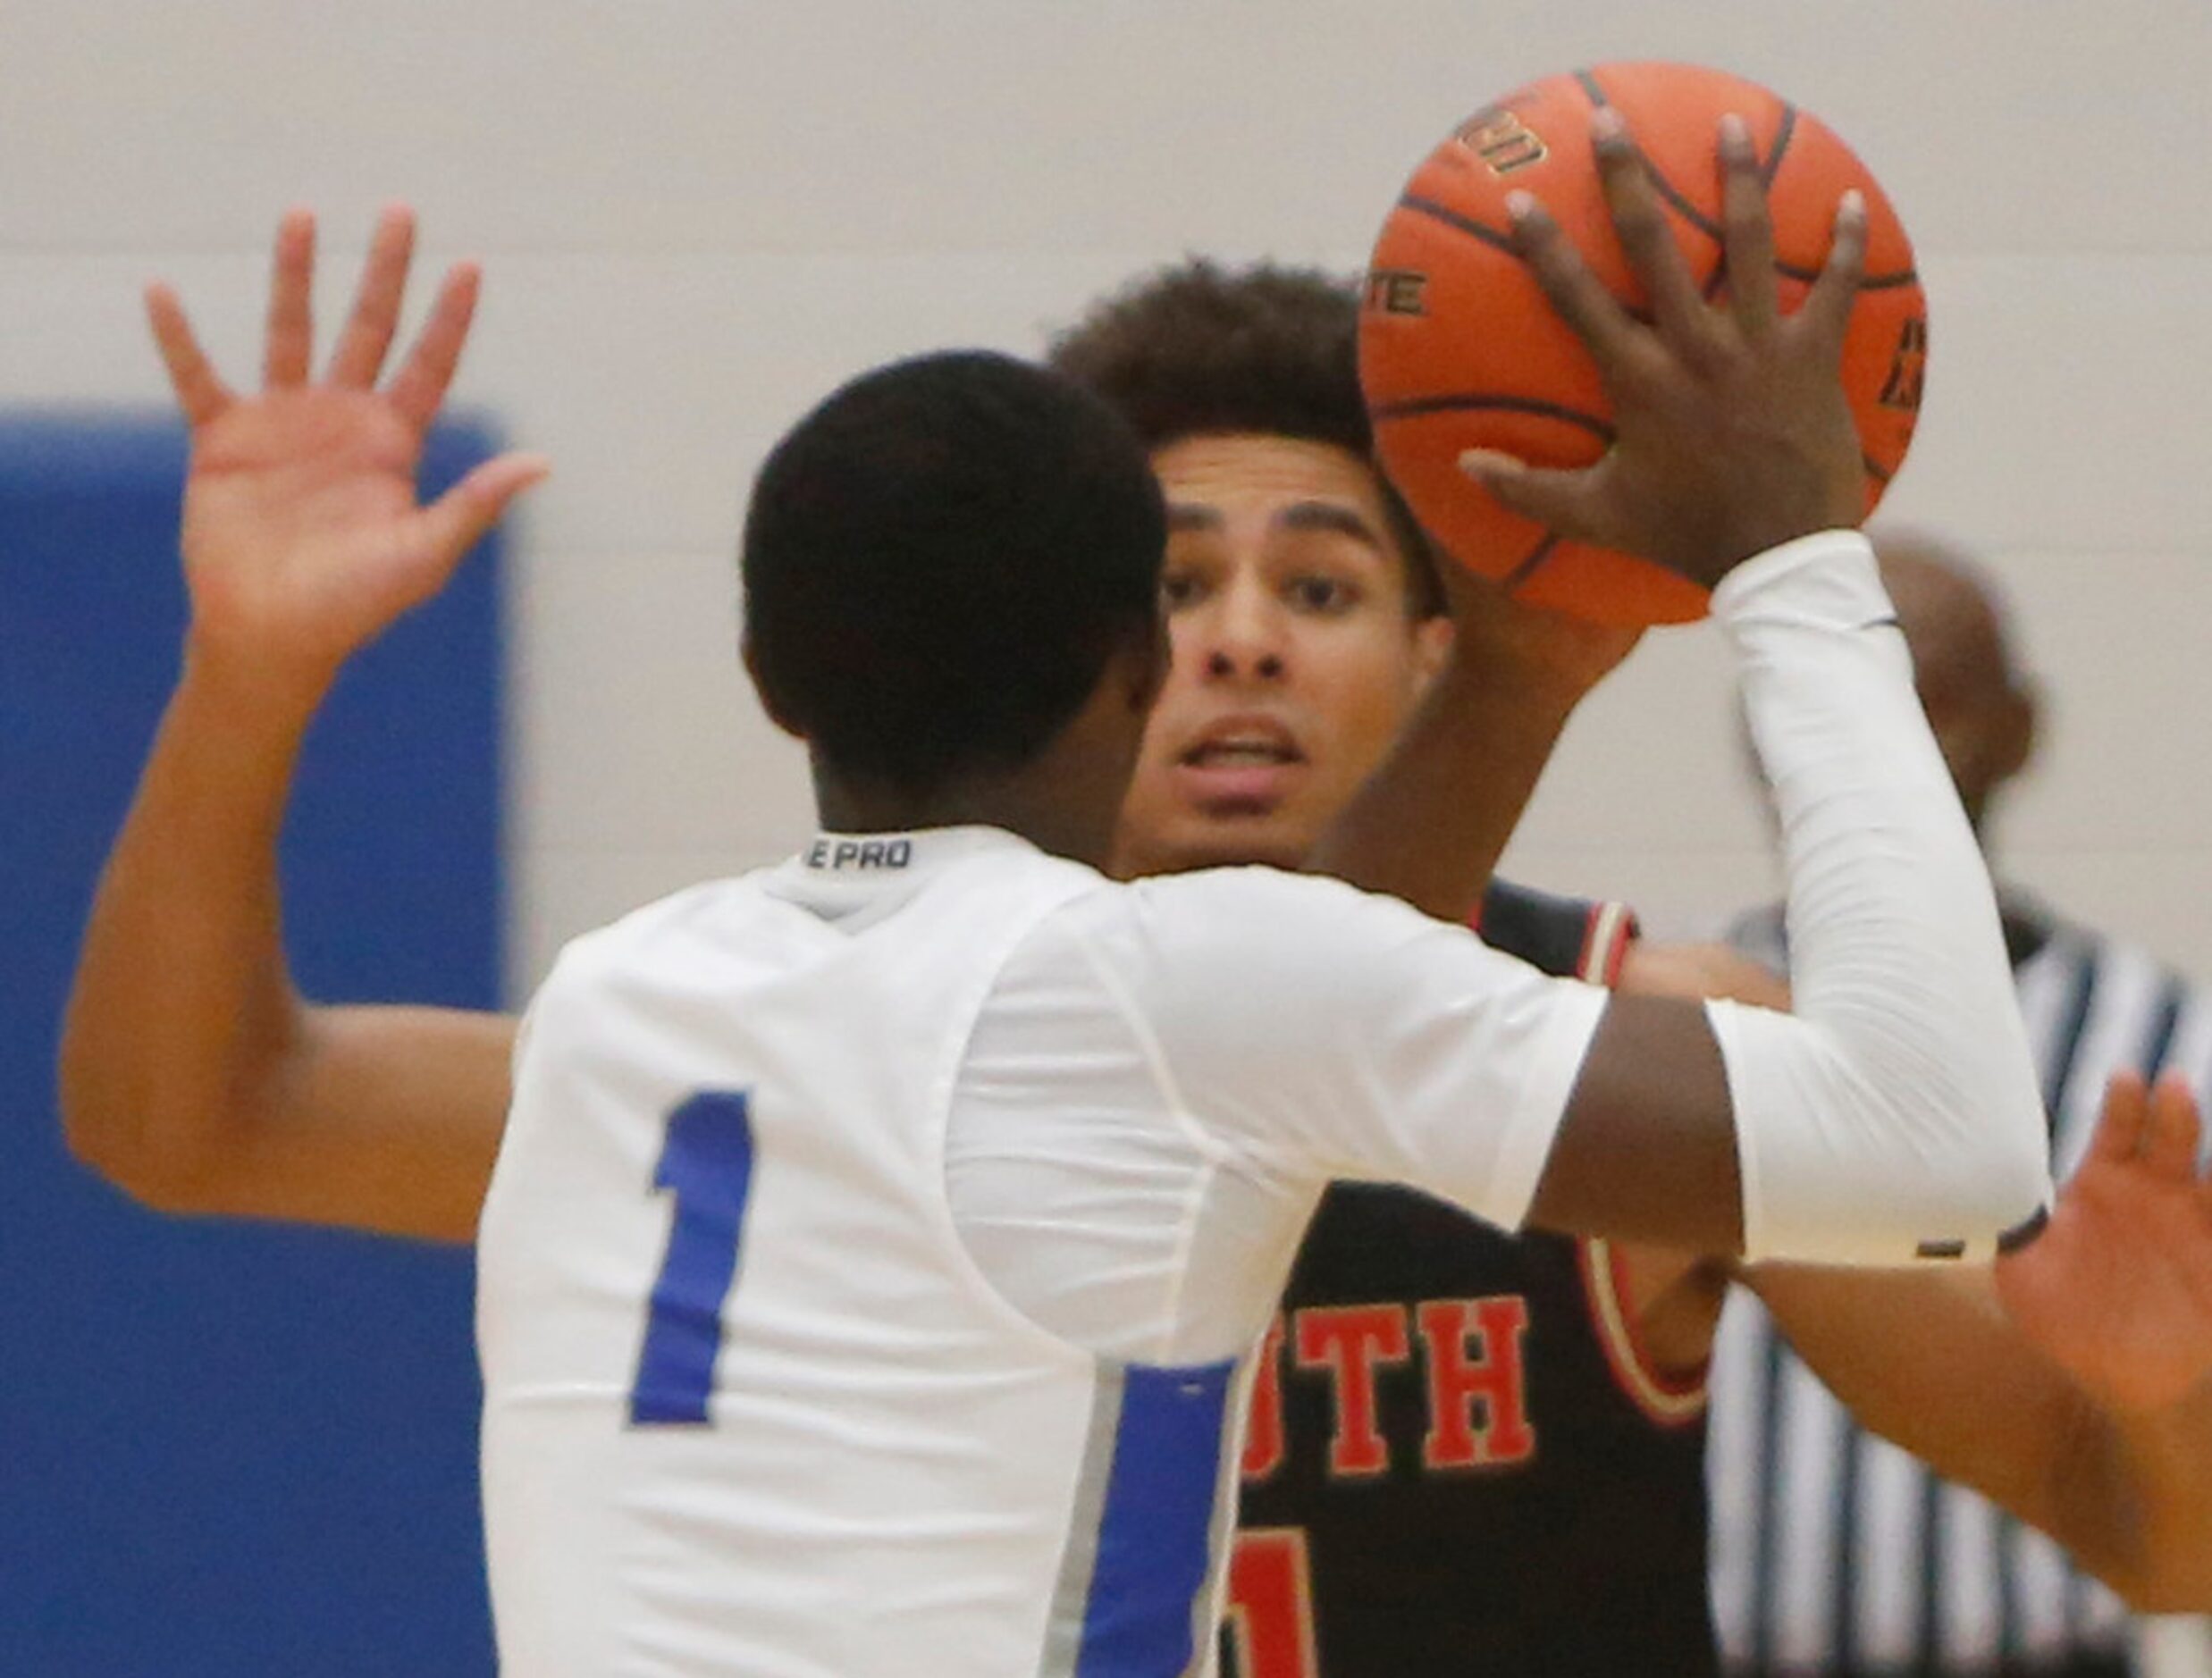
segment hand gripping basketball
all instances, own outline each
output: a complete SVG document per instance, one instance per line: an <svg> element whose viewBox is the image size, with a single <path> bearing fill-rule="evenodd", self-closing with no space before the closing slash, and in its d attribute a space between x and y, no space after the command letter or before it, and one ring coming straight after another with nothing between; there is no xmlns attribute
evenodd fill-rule
<svg viewBox="0 0 2212 1678"><path fill-rule="evenodd" d="M1381 462L1442 552L1528 603L1617 625L1675 622L1703 614L1705 587L1653 558L1557 529L1468 484L1457 462L1467 450L1497 451L1533 466L1566 470L1596 465L1619 437L1614 382L1546 292L1515 226L1517 194L1530 196L1622 314L1710 373L1700 355L1728 331L1768 351L1762 333L1803 306L1829 263L1840 200L1852 189L1863 198L1861 278L1840 342L1840 380L1859 437L1859 517L1871 510L1910 447L1921 399L1927 340L1926 310L1908 238L1881 185L1830 128L1769 88L1716 70L1677 63L1612 63L1530 82L1485 106L1430 152L1387 214L1375 247L1360 319L1360 370ZM1646 282L1663 233L1695 287L1656 294ZM1754 152L1765 222L1745 222L1741 164ZM1619 180L1632 155L1643 166L1624 238ZM1732 115L1739 178L1734 189L1720 125ZM1621 117L1630 137L1593 119L1600 112Z"/></svg>
<svg viewBox="0 0 2212 1678"><path fill-rule="evenodd" d="M1591 352L1613 414L1614 443L1594 466L1569 470L1534 467L1492 450L1464 454L1463 469L1508 507L1567 539L1648 558L1707 590L1745 558L1799 536L1859 522L1863 500L1860 445L1839 375L1843 340L1864 256L1867 216L1855 191L1841 199L1829 257L1799 311L1780 313L1772 254L1773 235L1757 157L1741 119L1723 118L1720 137L1724 238L1732 284L1724 301L1706 302L1668 227L1651 177L1618 113L1602 108L1591 119L1596 165L1621 249L1653 311L1649 324L1635 319L1596 278L1543 206L1523 193L1511 197L1515 244L1552 306Z"/></svg>

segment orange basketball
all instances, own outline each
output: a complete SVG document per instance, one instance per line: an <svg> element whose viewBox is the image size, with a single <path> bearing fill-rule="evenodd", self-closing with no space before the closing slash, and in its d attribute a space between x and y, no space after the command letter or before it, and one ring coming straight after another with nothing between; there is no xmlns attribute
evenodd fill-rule
<svg viewBox="0 0 2212 1678"><path fill-rule="evenodd" d="M1865 195L1869 221L1864 276L1845 345L1844 380L1862 440L1870 512L1907 451L1919 407L1927 338L1925 306L1907 236L1881 188L1840 139L1819 121L1755 82L1698 66L1653 63L1609 64L1535 81L1481 109L1443 141L1415 172L1380 231L1365 288L1359 339L1360 373L1383 464L1426 528L1452 559L1507 584L1520 600L1606 623L1683 622L1705 612L1706 591L1671 572L1628 555L1562 539L1500 505L1457 469L1463 450L1493 448L1538 466L1569 467L1593 463L1611 442L1610 412L1593 359L1550 306L1512 248L1507 194L1525 189L1544 206L1602 281L1632 310L1644 305L1613 236L1587 133L1596 106L1617 107L1651 168L1674 236L1709 296L1725 290L1717 127L1732 112L1747 122L1767 176L1782 309L1796 308L1827 256L1838 198L1855 185Z"/></svg>

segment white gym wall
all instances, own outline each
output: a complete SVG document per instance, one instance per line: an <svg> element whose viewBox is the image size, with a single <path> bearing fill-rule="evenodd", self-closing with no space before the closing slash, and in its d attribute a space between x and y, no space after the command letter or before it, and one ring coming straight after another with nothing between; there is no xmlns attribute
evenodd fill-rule
<svg viewBox="0 0 2212 1678"><path fill-rule="evenodd" d="M420 207L431 264L471 253L488 264L485 305L457 396L557 462L516 533L517 993L567 935L667 888L785 852L808 825L802 761L761 717L735 665L733 550L750 471L778 430L840 378L893 354L963 341L1030 351L1105 285L1189 251L1357 263L1403 174L1460 115L1527 77L1606 58L1665 55L1720 63L1771 83L1833 122L1886 180L1918 240L1934 324L1927 412L1891 506L1985 552L2009 583L2052 709L2041 768L1998 827L2007 868L2065 907L2212 977L2212 767L2198 743L2212 706L2206 486L2212 365L2212 13L2192 0L2146 4L1556 4L978 1L764 5L729 0L11 0L0 49L0 403L164 400L136 300L146 276L174 278L227 370L252 371L267 233L282 206L304 201L324 215L324 319L335 317L375 206L396 197ZM1632 897L1661 931L1694 929L1768 889L1772 877L1737 760L1722 659L1709 631L1658 634L1577 721L1510 862L1534 883Z"/></svg>

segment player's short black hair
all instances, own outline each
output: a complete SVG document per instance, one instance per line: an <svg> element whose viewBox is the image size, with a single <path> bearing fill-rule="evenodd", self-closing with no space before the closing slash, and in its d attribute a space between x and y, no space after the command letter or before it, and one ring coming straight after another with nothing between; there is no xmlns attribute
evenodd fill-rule
<svg viewBox="0 0 2212 1678"><path fill-rule="evenodd" d="M1246 432L1278 435L1334 446L1374 464L1374 436L1357 374L1358 283L1317 269L1262 263L1234 269L1194 256L1140 277L1102 301L1049 344L1047 363L1100 395L1127 419L1148 451L1191 436ZM1446 609L1431 550L1411 515L1376 466L1383 499L1409 568L1409 600L1416 613L1430 617Z"/></svg>
<svg viewBox="0 0 2212 1678"><path fill-rule="evenodd" d="M751 499L741 549L748 657L768 705L837 768L918 793L971 768L1018 767L1044 748L1093 693L1109 657L1132 635L1155 636L1166 521L1158 485L1129 426L1102 401L1063 377L999 354L966 350L919 357L870 372L838 389L784 436L763 464Z"/></svg>

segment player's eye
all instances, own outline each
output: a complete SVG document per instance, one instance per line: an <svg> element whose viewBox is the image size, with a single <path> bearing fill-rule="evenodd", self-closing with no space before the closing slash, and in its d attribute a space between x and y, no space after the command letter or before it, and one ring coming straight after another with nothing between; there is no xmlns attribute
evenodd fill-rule
<svg viewBox="0 0 2212 1678"><path fill-rule="evenodd" d="M1193 572L1171 570L1163 573L1160 588L1160 597L1164 608L1171 612L1195 603L1204 596L1204 581Z"/></svg>
<svg viewBox="0 0 2212 1678"><path fill-rule="evenodd" d="M1334 614L1347 610L1358 601L1358 591L1352 584L1341 578L1318 574L1308 574L1292 579L1286 591L1291 603L1301 610L1323 614Z"/></svg>

